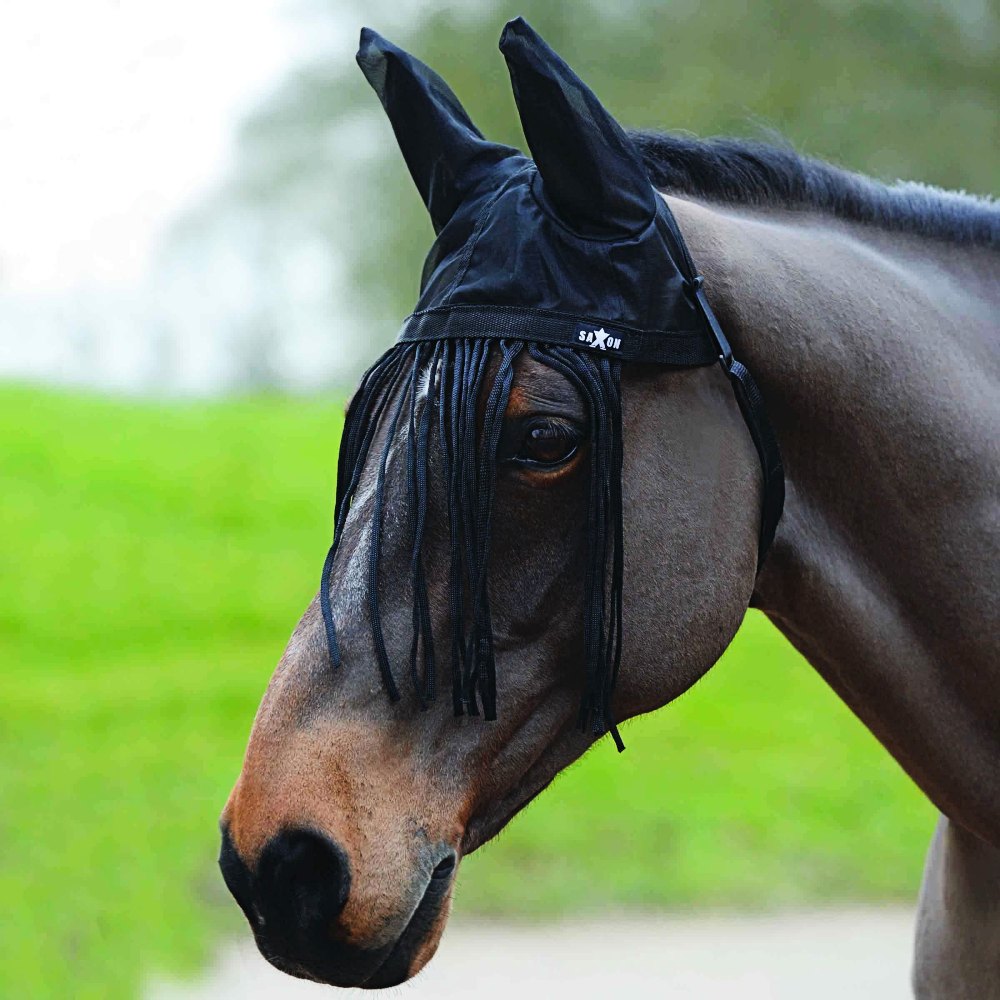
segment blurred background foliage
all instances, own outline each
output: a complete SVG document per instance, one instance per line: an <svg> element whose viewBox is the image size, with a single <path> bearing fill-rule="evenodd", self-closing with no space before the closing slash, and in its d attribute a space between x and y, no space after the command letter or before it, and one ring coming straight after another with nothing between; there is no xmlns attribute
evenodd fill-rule
<svg viewBox="0 0 1000 1000"><path fill-rule="evenodd" d="M343 397L308 400L265 396L197 403L138 402L9 386L0 393L0 522L5 525L0 688L0 810L0 997L132 998L152 970L193 971L208 957L220 933L248 933L216 870L217 819L238 771L254 711L294 624L314 593L328 537ZM606 739L525 810L498 839L462 863L455 912L536 918L640 908L760 907L913 898L933 820L931 807L876 742L772 627L754 613L722 661L694 689L665 710L625 726L623 756Z"/></svg>
<svg viewBox="0 0 1000 1000"><path fill-rule="evenodd" d="M244 123L229 181L174 226L168 257L214 275L207 246L244 254L261 289L241 339L243 396L206 402L118 399L10 385L0 388L0 519L6 534L0 573L0 901L0 996L132 998L151 971L195 969L221 933L241 930L214 867L216 819L236 775L254 709L296 618L313 594L328 538L345 379L386 345L411 304L431 231L377 103L351 61L316 58L301 66ZM871 737L767 623L753 615L722 662L677 705L627 727L624 757L602 745L562 778L487 848L463 864L456 910L533 917L629 907L747 907L914 898L933 810ZM903 177L982 192L1000 190L1000 5L994 0L952 4L894 0L560 3L525 0L520 4L366 4L364 19L439 69L489 137L522 144L497 39L504 19L523 12L628 125L754 135L772 129L806 152L888 179ZM323 285L315 311L341 363L330 392L312 398L277 395L283 330L302 274L345 273L341 291ZM299 9L312 20L362 18L342 5L309 0Z"/></svg>

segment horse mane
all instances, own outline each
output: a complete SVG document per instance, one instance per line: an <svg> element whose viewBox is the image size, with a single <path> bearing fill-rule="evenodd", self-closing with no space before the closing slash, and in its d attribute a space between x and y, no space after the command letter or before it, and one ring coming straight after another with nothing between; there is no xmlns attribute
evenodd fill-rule
<svg viewBox="0 0 1000 1000"><path fill-rule="evenodd" d="M844 220L874 225L886 230L906 232L968 245L982 245L1000 249L1000 203L991 198L944 190L923 183L898 181L890 185L798 153L789 146L732 138L698 139L690 136L649 131L631 131L630 136L638 148L654 186L666 192L730 204L816 210Z"/></svg>

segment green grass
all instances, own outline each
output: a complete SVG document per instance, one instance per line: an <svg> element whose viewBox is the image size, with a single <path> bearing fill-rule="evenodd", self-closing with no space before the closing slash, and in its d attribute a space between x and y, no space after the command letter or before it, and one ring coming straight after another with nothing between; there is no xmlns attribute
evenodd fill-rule
<svg viewBox="0 0 1000 1000"><path fill-rule="evenodd" d="M327 402L263 398L207 404L145 404L8 386L0 391L0 656L0 997L113 998L135 996L142 977L157 969L189 970L205 959L218 934L240 927L214 868L217 816L236 775L253 712L290 629L314 591L329 532L340 407ZM601 745L520 816L499 840L463 864L457 910L536 916L605 907L764 906L834 899L886 899L913 896L933 811L885 753L763 619L751 618L722 662L677 705L626 727L627 754Z"/></svg>

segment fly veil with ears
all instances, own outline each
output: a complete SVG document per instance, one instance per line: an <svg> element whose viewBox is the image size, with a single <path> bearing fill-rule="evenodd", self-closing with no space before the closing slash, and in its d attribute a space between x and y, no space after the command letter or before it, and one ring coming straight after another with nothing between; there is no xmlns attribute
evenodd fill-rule
<svg viewBox="0 0 1000 1000"><path fill-rule="evenodd" d="M387 466L393 442L404 436L413 602L409 670L416 695L424 706L435 695L437 664L423 557L432 441L438 449L451 547L447 660L455 713L496 717L495 665L487 579L497 446L519 353L525 352L567 378L581 393L589 418L590 471L583 623L586 674L579 724L596 735L610 730L621 750L610 701L621 661L623 576L621 364L630 360L684 368L720 363L729 377L760 458L764 489L758 553L758 569L774 536L783 505L784 481L780 455L755 383L746 368L734 359L670 209L652 185L631 140L589 89L521 18L507 24L500 40L531 157L483 138L445 82L426 66L369 29L363 29L357 60L384 107L437 234L423 269L419 299L394 345L365 375L348 411L339 458L334 540L323 569L321 604L331 662L339 667L340 655L330 600L331 574L345 521L379 426L385 435L375 462L366 596L376 658L390 699L400 698L384 640L379 607L379 560Z"/></svg>

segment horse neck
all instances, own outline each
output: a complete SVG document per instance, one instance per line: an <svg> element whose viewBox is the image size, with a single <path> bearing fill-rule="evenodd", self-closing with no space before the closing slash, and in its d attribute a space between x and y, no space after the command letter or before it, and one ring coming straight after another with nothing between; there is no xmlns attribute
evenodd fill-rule
<svg viewBox="0 0 1000 1000"><path fill-rule="evenodd" d="M1000 656L1000 597L995 578L1000 532L996 503L996 472L1000 465L1000 350L997 252L907 236L803 214L722 211L670 198L736 354L759 380L782 450L787 476L787 503L777 537L752 601L772 619L940 808L953 819L1000 846Z"/></svg>

